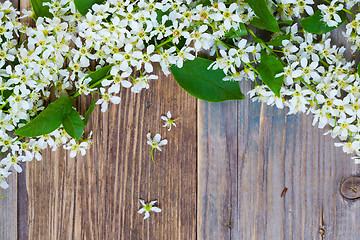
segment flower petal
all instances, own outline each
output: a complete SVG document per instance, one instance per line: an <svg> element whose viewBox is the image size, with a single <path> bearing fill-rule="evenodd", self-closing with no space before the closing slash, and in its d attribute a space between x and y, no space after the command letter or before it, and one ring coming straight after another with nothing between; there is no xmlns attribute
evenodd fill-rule
<svg viewBox="0 0 360 240"><path fill-rule="evenodd" d="M168 142L167 139L163 139L165 140L161 140L159 144L159 146L167 145Z"/></svg>
<svg viewBox="0 0 360 240"><path fill-rule="evenodd" d="M157 143L159 143L161 139L161 136L158 132L154 137L153 141Z"/></svg>
<svg viewBox="0 0 360 240"><path fill-rule="evenodd" d="M140 214L144 213L145 209L143 208L140 209L136 212Z"/></svg>
<svg viewBox="0 0 360 240"><path fill-rule="evenodd" d="M162 211L160 208L156 207L153 207L149 210L152 211L159 213Z"/></svg>

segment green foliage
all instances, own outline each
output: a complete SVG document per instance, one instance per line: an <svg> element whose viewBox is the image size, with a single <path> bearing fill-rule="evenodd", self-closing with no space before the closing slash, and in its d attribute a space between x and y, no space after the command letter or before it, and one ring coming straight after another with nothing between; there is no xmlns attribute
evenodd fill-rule
<svg viewBox="0 0 360 240"><path fill-rule="evenodd" d="M281 35L277 36L272 40L266 43L267 45L276 46L282 46L282 41L285 40L289 40L290 38L290 33L289 33L285 35Z"/></svg>
<svg viewBox="0 0 360 240"><path fill-rule="evenodd" d="M261 29L265 29L272 32L279 32L280 30L277 21L270 11L267 5L266 0L248 0L247 2L255 13L258 18L254 18L252 22L250 24Z"/></svg>
<svg viewBox="0 0 360 240"><path fill-rule="evenodd" d="M278 22L278 24L292 25L294 21L292 20L285 20L287 21Z"/></svg>
<svg viewBox="0 0 360 240"><path fill-rule="evenodd" d="M11 90L5 89L7 90L3 90L2 93L2 100L4 101L4 105L0 105L0 109L3 110L8 110L10 105L9 104L6 100L13 94L13 90Z"/></svg>
<svg viewBox="0 0 360 240"><path fill-rule="evenodd" d="M204 6L211 6L212 5L210 0L201 0L199 1L198 1L196 5L198 5L202 4Z"/></svg>
<svg viewBox="0 0 360 240"><path fill-rule="evenodd" d="M266 27L263 21L261 20L259 19L261 18L255 17L251 20L250 25L251 25L260 29L266 29Z"/></svg>
<svg viewBox="0 0 360 240"><path fill-rule="evenodd" d="M280 90L283 84L283 82L284 76L276 77L275 77L278 73L282 73L284 71L282 63L278 60L275 56L269 55L263 50L261 53L261 62L258 67L257 70L259 73L261 77L263 82L279 97L280 95Z"/></svg>
<svg viewBox="0 0 360 240"><path fill-rule="evenodd" d="M162 17L165 15L169 16L168 15L170 14L170 10L169 10L165 12L161 11L163 10L158 10L156 11L157 15L157 19L156 17L158 23L161 24L162 24ZM168 27L172 25L172 22L169 20L168 20L164 23L165 27Z"/></svg>
<svg viewBox="0 0 360 240"><path fill-rule="evenodd" d="M37 17L46 17L51 18L53 17L51 13L49 11L49 7L47 6L43 6L44 1L45 2L49 2L49 0L30 0L31 5L36 16Z"/></svg>
<svg viewBox="0 0 360 240"><path fill-rule="evenodd" d="M77 10L84 16L86 15L89 10L90 9L91 9L94 4L100 4L104 2L106 0L74 0L74 4L75 4Z"/></svg>
<svg viewBox="0 0 360 240"><path fill-rule="evenodd" d="M91 86L95 84L97 85L93 86L94 87L100 87L101 85L99 81L103 79L108 76L113 65L107 65L93 72L86 76L86 78L90 78L89 77L92 79L89 83L90 87Z"/></svg>
<svg viewBox="0 0 360 240"><path fill-rule="evenodd" d="M95 106L95 102L93 98L92 98L90 106L87 111L85 115L85 117L83 121L85 126L86 124L87 126L88 120L88 119L93 110L94 110Z"/></svg>
<svg viewBox="0 0 360 240"><path fill-rule="evenodd" d="M79 114L76 110L72 108L70 112L71 113L65 114L65 115L62 122L64 128L69 135L76 140L79 140L81 137L83 133L84 129L84 123L81 118Z"/></svg>
<svg viewBox="0 0 360 240"><path fill-rule="evenodd" d="M3 96L2 94L3 98L2 101L3 99L3 101L7 99L13 94L13 90L9 90L7 89L3 91Z"/></svg>
<svg viewBox="0 0 360 240"><path fill-rule="evenodd" d="M64 116L69 113L72 109L72 103L73 99L70 97L61 97L54 102L49 104L49 106L45 109L37 116L32 120L22 127L16 130L14 134L17 135L27 137L35 137L50 133L58 128L62 123Z"/></svg>
<svg viewBox="0 0 360 240"><path fill-rule="evenodd" d="M214 70L209 70L207 69L213 61L206 59L197 57L192 61L186 61L181 69L174 65L171 66L171 70L176 80L180 86L190 94L195 97L205 101L214 102L220 102L228 100L238 100L245 99L240 89L238 82L224 81L222 80L225 76L224 72L220 69Z"/></svg>
<svg viewBox="0 0 360 240"><path fill-rule="evenodd" d="M240 23L239 27L236 31L234 28L232 28L225 34L225 38L231 39L232 38L242 37L248 35L248 32L244 24L242 23Z"/></svg>
<svg viewBox="0 0 360 240"><path fill-rule="evenodd" d="M323 21L322 20L322 14L320 10L318 10L315 14L309 17L300 20L300 22L302 26L307 32L315 34L323 34L331 31L337 28L341 25L343 24L346 19L346 16L344 12L338 12L338 13L341 18L342 22L338 24L338 25L334 27L330 27Z"/></svg>

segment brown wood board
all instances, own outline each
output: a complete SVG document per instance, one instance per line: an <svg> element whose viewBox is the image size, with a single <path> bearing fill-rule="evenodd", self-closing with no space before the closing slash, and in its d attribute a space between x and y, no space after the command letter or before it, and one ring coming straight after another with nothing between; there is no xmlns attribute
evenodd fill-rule
<svg viewBox="0 0 360 240"><path fill-rule="evenodd" d="M0 199L0 239L192 239L350 239L360 239L358 224L360 218L359 201L346 201L339 191L340 185L345 178L359 174L359 169L341 149L333 146L336 141L329 136L323 136L324 131L312 126L312 117L305 115L287 116L287 109L279 109L250 101L248 95L246 100L221 103L207 103L196 100L182 90L171 76L160 75L160 79L150 82L150 88L137 95L123 89L120 95L122 99L120 105L111 105L105 114L97 107L91 116L86 131L93 130L93 146L85 157L69 158L69 152L59 149L55 152L45 151L42 162L33 161L23 166L24 172L11 177L9 190L0 192L8 197ZM155 163L151 162L150 147L146 143L146 135L149 131L153 134L159 132L170 141L161 153L155 150ZM156 199L163 213L152 213L148 221L136 212L140 207L139 197L148 201ZM169 109L175 117L180 117L177 127L168 132L160 119ZM82 97L76 105L83 115L90 104L89 97ZM335 43L345 44L340 30L332 34ZM244 81L241 85L244 94L250 89L251 83ZM20 8L29 7L29 1L19 1Z"/></svg>
<svg viewBox="0 0 360 240"><path fill-rule="evenodd" d="M340 192L340 184L347 178L360 173L359 168L341 148L334 147L334 143L339 140L323 135L326 131L312 125L312 116L303 114L287 115L288 109L278 109L274 106L253 102L248 98L243 101L214 104L198 101L198 215L197 230L199 239L327 239L360 239L360 231L357 226L360 215L360 201L349 201L344 199ZM335 43L349 47L348 43L341 36L344 26L332 34ZM241 89L245 94L254 85L249 82L241 82ZM353 57L348 53L347 57L349 61ZM285 188L289 189L281 196Z"/></svg>
<svg viewBox="0 0 360 240"><path fill-rule="evenodd" d="M153 90L143 92L137 95L125 90L121 92L122 101L119 105L111 105L106 113L101 113L100 108L95 108L86 131L93 130L94 138L92 147L85 157L70 158L65 150L60 149L55 152L46 151L42 161L28 163L26 177L28 196L28 239L40 239L45 236L50 239L195 239L196 229L196 195L196 143L196 100L180 89L173 78L161 76L160 80L155 80L150 84ZM169 142L162 152L154 151L155 162L151 162L150 147L146 142L147 132L162 134ZM158 200L158 206L163 210L162 214L152 213L150 218L146 220L136 212L140 207L139 198L147 201ZM169 109L175 117L179 116L178 127L168 132L163 126L164 122L160 119ZM83 98L77 104L81 112L85 112L91 100Z"/></svg>

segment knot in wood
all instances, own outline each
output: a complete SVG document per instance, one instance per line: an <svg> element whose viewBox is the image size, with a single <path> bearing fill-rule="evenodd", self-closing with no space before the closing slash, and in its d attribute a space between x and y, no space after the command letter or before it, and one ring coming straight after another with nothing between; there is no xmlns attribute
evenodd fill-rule
<svg viewBox="0 0 360 240"><path fill-rule="evenodd" d="M360 198L360 177L350 177L343 182L340 189L341 194L346 198L352 200Z"/></svg>

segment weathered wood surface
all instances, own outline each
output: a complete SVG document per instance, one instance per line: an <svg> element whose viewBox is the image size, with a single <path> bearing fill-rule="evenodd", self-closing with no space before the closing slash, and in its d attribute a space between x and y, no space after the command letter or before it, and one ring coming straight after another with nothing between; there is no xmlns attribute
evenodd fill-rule
<svg viewBox="0 0 360 240"><path fill-rule="evenodd" d="M198 221L197 229L199 239L322 239L360 239L360 230L358 223L360 216L360 201L346 201L339 192L341 182L346 178L360 173L359 168L342 149L334 147L335 140L328 136L322 136L325 131L312 126L312 116L301 115L289 116L286 109L281 110L258 103L254 103L248 99L244 101L212 104L199 101L198 108ZM333 34L334 42L346 45L344 40L338 32ZM243 92L250 90L250 83L244 81L241 85ZM282 198L284 188L289 188Z"/></svg>
<svg viewBox="0 0 360 240"><path fill-rule="evenodd" d="M17 174L15 173L8 177L9 187L8 189L4 190L0 188L0 196L4 195L7 197L0 198L0 239L6 239L13 240L17 239L17 182Z"/></svg>
<svg viewBox="0 0 360 240"><path fill-rule="evenodd" d="M18 223L17 225L18 220L17 216L18 210L18 182L17 177L18 179L18 175L15 171L8 179L9 185L10 185L8 189L4 190L0 188L0 196L4 195L7 197L0 198L0 239L13 240L18 239ZM14 7L19 8L19 0L9 0L13 3ZM5 0L0 0L0 2L5 2Z"/></svg>
<svg viewBox="0 0 360 240"><path fill-rule="evenodd" d="M104 115L98 107L92 114L87 131L92 129L94 138L92 148L85 157L69 158L67 152L60 149L55 152L46 151L41 162L34 161L23 167L24 173L11 176L9 189L0 193L8 196L0 199L0 239L202 239L296 239L360 239L358 223L360 216L360 201L345 201L339 191L341 182L346 178L360 173L358 166L354 165L349 156L333 146L334 140L329 136L323 136L324 131L312 126L312 117L303 115L288 116L286 109L281 110L248 100L213 104L197 101L179 88L172 77L161 76L159 80L153 81L149 90L136 95L126 91L121 92L122 101L119 106L112 105ZM159 132L169 140L169 145L163 148L163 153L155 152L156 163L151 162L150 149L146 144L146 134L149 130L153 135ZM163 212L159 214L153 213L150 219L144 221L136 211L140 208L139 197L148 201L157 199ZM177 128L167 133L160 119L169 109L175 117L180 117ZM88 98L83 98L76 104L83 114L90 103ZM29 0L15 1L22 8L29 8ZM344 44L345 40L337 33L333 33L335 42ZM242 87L244 94L250 87L249 83L243 82ZM287 192L280 197L286 186Z"/></svg>
<svg viewBox="0 0 360 240"><path fill-rule="evenodd" d="M160 80L151 82L152 91L145 91L137 95L123 90L121 94L122 102L119 106L112 104L106 113L102 114L99 107L93 112L87 130L93 129L94 134L93 146L85 157L69 158L67 152L59 149L55 152L46 151L43 161L29 163L26 172L26 184L28 195L28 239L195 239L196 229L196 172L196 106L196 100L180 89L173 78L161 76ZM148 132L161 134L169 140L168 146L164 147L161 153L155 151L155 163L151 162L150 147L146 143L146 136ZM139 198L147 200L159 200L158 206L164 211L160 214L152 213L150 219L146 220L136 212L140 207ZM180 116L177 127L168 132L160 119L169 109L175 117ZM83 99L78 104L81 112L85 112L91 101Z"/></svg>

